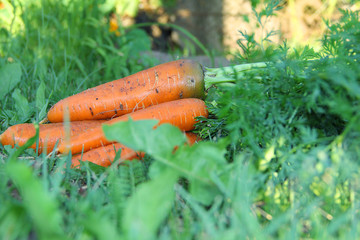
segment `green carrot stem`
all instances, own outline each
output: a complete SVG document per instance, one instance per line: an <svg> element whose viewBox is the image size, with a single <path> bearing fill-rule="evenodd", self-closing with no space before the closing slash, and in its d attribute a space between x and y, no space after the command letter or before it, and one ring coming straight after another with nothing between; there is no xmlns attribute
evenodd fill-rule
<svg viewBox="0 0 360 240"><path fill-rule="evenodd" d="M207 77L205 75L205 89L207 89L211 87L213 85L218 85L224 83L230 83L234 84L235 83L235 79L233 78L229 78L231 77L227 78L223 77L219 78Z"/></svg>
<svg viewBox="0 0 360 240"><path fill-rule="evenodd" d="M211 87L213 85L217 85L225 83L235 83L237 79L239 79L243 77L245 73L245 72L254 71L256 72L259 68L265 68L268 64L264 62L259 62L257 63L251 63L232 66L220 68L205 68L205 74L204 78L205 82L205 88L207 89Z"/></svg>
<svg viewBox="0 0 360 240"><path fill-rule="evenodd" d="M231 74L235 72L240 72L253 69L256 68L265 68L267 65L267 63L263 62L260 62L256 63L251 63L243 64L232 66L225 67L219 68L205 68L206 72L208 72L214 74L221 72L225 73L226 74Z"/></svg>

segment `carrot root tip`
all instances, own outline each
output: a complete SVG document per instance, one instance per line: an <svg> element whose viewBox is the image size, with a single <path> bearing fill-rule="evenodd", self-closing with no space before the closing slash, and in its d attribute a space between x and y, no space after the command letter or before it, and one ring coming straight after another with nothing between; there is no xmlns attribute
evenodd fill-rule
<svg viewBox="0 0 360 240"><path fill-rule="evenodd" d="M46 117L40 121L39 124L43 124L48 122L48 118Z"/></svg>

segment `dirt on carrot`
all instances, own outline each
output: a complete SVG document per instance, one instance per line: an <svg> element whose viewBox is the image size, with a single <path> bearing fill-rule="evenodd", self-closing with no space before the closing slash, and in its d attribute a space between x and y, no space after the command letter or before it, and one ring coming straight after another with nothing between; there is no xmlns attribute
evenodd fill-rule
<svg viewBox="0 0 360 240"><path fill-rule="evenodd" d="M141 152L136 152L120 143L113 143L106 146L102 146L83 153L84 154L77 154L72 157L72 163L71 168L78 168L81 161L88 161L101 166L106 167L110 166L113 162L117 152L121 150L120 160L124 160L141 159L144 157L145 153ZM187 138L187 144L192 145L196 143L201 140L197 134L191 132L187 132L183 134L185 134ZM176 147L174 151L178 148Z"/></svg>
<svg viewBox="0 0 360 240"><path fill-rule="evenodd" d="M51 123L47 124L39 124L39 138L38 145L35 143L30 147L36 150L37 146L38 146L38 153L41 154L46 148L46 153L50 153L54 148L57 142L61 143L64 139L67 133L64 123ZM36 130L34 124L28 123L18 124L10 127L0 135L0 141L2 145L10 145L13 147L16 145L22 146L32 137L36 135ZM94 120L90 121L78 121L69 123L69 138L73 137L78 134L82 133L94 127L100 127L104 120Z"/></svg>
<svg viewBox="0 0 360 240"><path fill-rule="evenodd" d="M188 98L204 98L204 73L201 65L195 61L189 60L178 60L171 62L165 63L139 72L129 76L94 87L59 101L49 111L47 117L50 122L60 122L64 121L64 113L67 109L71 121L81 120L102 119L107 119L116 117L154 105L179 99Z"/></svg>
<svg viewBox="0 0 360 240"><path fill-rule="evenodd" d="M88 161L101 166L106 167L110 166L114 160L117 152L121 150L120 159L125 160L140 159L145 155L141 152L137 152L119 143L114 143L106 146L103 146L93 149L82 154L77 154L72 157L72 163L71 167L76 168L80 166L80 161Z"/></svg>
<svg viewBox="0 0 360 240"><path fill-rule="evenodd" d="M194 129L194 124L197 122L195 118L201 116L208 117L208 112L204 101L193 98L184 99L167 102L149 107L145 109L130 113L126 115L104 122L104 124L111 124L122 121L127 121L130 117L134 120L155 119L159 120L159 124L168 123L178 127L181 131L190 131ZM58 151L61 153L67 153L70 149L73 155L74 154L87 151L100 146L105 146L112 142L106 139L101 126L97 126L87 131L72 138L70 142L62 142L59 146Z"/></svg>

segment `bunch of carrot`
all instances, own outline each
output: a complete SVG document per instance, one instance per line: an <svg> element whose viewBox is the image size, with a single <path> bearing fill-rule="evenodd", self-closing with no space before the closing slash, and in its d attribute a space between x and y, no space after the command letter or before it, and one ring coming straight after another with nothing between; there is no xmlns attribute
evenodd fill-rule
<svg viewBox="0 0 360 240"><path fill-rule="evenodd" d="M246 71L251 71L255 69L266 67L267 63L253 63L221 68L205 68L198 63L191 60L178 60L159 65L139 72L132 75L97 86L61 100L49 109L47 116L48 124L41 124L39 128L39 138L38 143L31 146L40 154L44 152L48 153L54 151L61 154L67 154L70 150L73 155L73 167L78 167L80 159L88 161L104 166L109 166L115 155L115 151L121 149L121 159L130 159L142 157L143 153L137 153L120 144L114 143L106 139L102 130L102 124L111 124L121 121L127 121L130 117L134 120L153 119L159 120L159 124L170 123L186 133L194 129L197 116L209 117L205 104L202 100L205 96L205 89L215 84L223 84L230 85ZM2 145L23 145L27 140L35 135L35 127L31 124L20 124L11 127L0 135L0 141ZM194 143L194 137L188 133L189 144ZM69 119L69 123L64 122L65 118Z"/></svg>
<svg viewBox="0 0 360 240"><path fill-rule="evenodd" d="M111 124L121 121L127 121L130 117L134 120L153 119L159 120L159 124L170 123L186 133L190 144L197 138L188 132L194 129L196 118L200 116L208 117L208 112L204 103L201 99L205 96L204 71L200 64L190 60L178 60L156 66L121 79L106 83L61 100L50 109L47 115L48 124L39 124L39 141L30 147L36 149L39 154L43 152L49 153L53 151L61 154L72 153L72 167L78 167L80 160L89 161L102 166L109 166L117 150L121 150L121 159L130 159L143 157L143 153L138 153L118 143L114 143L106 139L102 130L102 124ZM35 135L35 125L26 123L12 126L0 135L0 141L2 145L23 145L27 140ZM63 121L68 118L70 122Z"/></svg>

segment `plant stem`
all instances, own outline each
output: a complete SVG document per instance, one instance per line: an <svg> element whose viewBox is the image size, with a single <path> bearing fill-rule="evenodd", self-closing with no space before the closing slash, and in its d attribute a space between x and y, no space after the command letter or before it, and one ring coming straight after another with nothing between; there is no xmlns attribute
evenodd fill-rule
<svg viewBox="0 0 360 240"><path fill-rule="evenodd" d="M257 71L259 69L268 67L268 63L264 62L259 62L257 63L250 63L231 66L219 68L206 68L205 66L205 74L204 78L205 84L205 89L209 89L212 85L217 85L225 83L235 83L237 79L243 77L245 72L253 71Z"/></svg>
<svg viewBox="0 0 360 240"><path fill-rule="evenodd" d="M263 62L258 62L256 63L250 63L237 65L233 66L229 66L220 68L205 68L207 72L213 73L217 73L221 72L227 74L231 74L235 72L239 72L249 70L256 68L265 68L267 65L267 63Z"/></svg>

